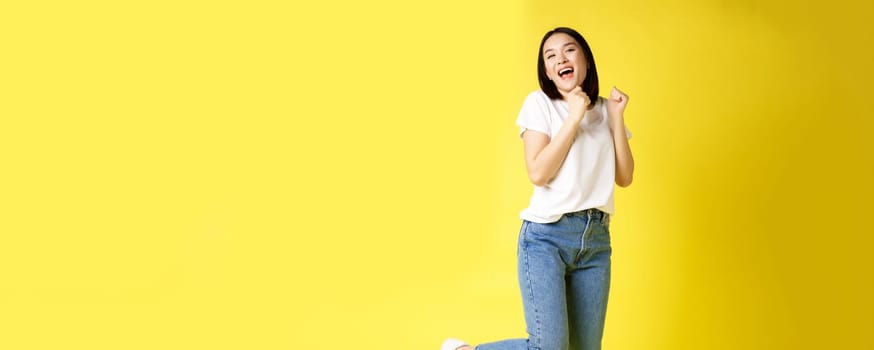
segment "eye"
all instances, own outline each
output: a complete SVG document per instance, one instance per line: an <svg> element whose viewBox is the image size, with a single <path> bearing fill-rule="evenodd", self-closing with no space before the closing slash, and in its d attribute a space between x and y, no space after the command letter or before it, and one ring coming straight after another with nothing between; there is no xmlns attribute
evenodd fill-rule
<svg viewBox="0 0 874 350"><path fill-rule="evenodd" d="M550 54L545 58L549 59L553 59L551 58L555 57L555 54Z"/></svg>
<svg viewBox="0 0 874 350"><path fill-rule="evenodd" d="M569 52L573 52L576 51L575 48L569 48L569 49L565 51Z"/></svg>

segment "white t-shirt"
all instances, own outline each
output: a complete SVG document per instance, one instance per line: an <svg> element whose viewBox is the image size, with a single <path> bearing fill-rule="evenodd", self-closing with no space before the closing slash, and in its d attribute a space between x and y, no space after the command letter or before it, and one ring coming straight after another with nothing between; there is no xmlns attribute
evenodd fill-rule
<svg viewBox="0 0 874 350"><path fill-rule="evenodd" d="M578 127L578 134L558 172L551 182L544 186L535 186L528 208L524 209L520 215L522 219L539 223L548 223L558 221L563 214L592 208L596 208L610 214L614 213L613 195L615 178L615 155L614 144L607 120L606 99L599 97L594 108L588 111ZM551 138L558 134L568 113L568 103L563 100L552 100L543 92L539 90L531 93L526 97L516 123L521 127L520 135L527 130L537 131L546 134ZM626 137L631 138L631 132L626 128Z"/></svg>

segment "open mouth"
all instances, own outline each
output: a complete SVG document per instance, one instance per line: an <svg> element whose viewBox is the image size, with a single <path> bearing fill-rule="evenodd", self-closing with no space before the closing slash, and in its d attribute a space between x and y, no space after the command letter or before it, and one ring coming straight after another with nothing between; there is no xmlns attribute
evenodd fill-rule
<svg viewBox="0 0 874 350"><path fill-rule="evenodd" d="M569 78L573 76L573 72L574 72L573 68L569 67L567 67L560 70L559 70L558 74L561 79Z"/></svg>

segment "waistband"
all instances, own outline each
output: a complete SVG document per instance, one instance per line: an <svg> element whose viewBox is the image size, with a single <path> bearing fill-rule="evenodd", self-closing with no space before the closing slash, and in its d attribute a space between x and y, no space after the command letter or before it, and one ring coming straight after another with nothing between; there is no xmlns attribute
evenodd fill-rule
<svg viewBox="0 0 874 350"><path fill-rule="evenodd" d="M594 208L589 208L591 209L587 209L579 211L567 213L564 215L571 216L576 216L585 217L598 220L603 220L609 218L609 214L598 209Z"/></svg>

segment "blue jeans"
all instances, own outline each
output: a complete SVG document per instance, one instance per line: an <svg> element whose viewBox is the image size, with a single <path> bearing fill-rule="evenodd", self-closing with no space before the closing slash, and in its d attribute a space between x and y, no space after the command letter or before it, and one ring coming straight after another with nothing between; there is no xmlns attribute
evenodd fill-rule
<svg viewBox="0 0 874 350"><path fill-rule="evenodd" d="M609 228L609 215L596 209L589 209L563 215L559 221L546 224L523 221L518 244L518 273L528 335L528 339L512 339L477 345L476 350L600 350L610 283L611 255Z"/></svg>

